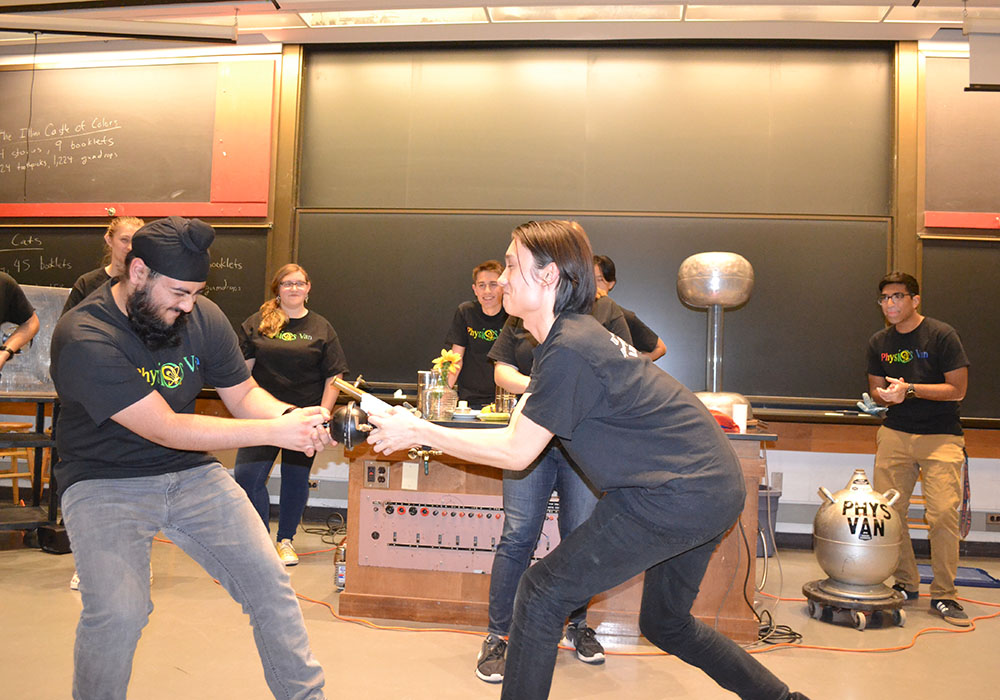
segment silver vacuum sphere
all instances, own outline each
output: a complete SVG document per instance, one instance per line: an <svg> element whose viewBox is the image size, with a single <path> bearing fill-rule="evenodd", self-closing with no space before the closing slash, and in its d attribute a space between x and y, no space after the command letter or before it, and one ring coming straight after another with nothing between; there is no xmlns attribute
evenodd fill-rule
<svg viewBox="0 0 1000 700"><path fill-rule="evenodd" d="M857 469L845 487L832 495L824 486L818 490L824 501L814 519L814 547L818 562L830 579L855 586L872 586L883 583L894 571L898 563L902 527L899 513L892 507L900 495L894 488L880 494L873 489L863 469Z"/></svg>
<svg viewBox="0 0 1000 700"><path fill-rule="evenodd" d="M754 283L753 268L747 260L738 254L729 252L704 252L687 257L682 263L678 271L677 282L677 292L680 299L691 307L706 308L717 305L727 308L741 305L749 299Z"/></svg>

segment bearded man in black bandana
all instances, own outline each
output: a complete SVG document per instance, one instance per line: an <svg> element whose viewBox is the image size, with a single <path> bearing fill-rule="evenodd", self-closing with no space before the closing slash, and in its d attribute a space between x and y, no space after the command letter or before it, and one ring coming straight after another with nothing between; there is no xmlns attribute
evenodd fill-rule
<svg viewBox="0 0 1000 700"><path fill-rule="evenodd" d="M51 372L62 406L56 432L60 460L55 468L65 521L79 573L83 608L77 629L73 691L74 698L125 698L135 649L152 607L149 592L150 546L160 530L207 570L248 612L268 685L276 698L323 699L323 671L312 655L298 601L261 520L242 490L208 450L273 444L312 455L332 442L322 423L330 417L322 407L296 408L274 398L251 378L230 323L215 304L201 296L209 268L209 249L215 230L203 221L171 217L151 222L136 232L123 276L97 290L61 318L53 334ZM214 386L234 419L194 414L195 398L205 385Z"/></svg>

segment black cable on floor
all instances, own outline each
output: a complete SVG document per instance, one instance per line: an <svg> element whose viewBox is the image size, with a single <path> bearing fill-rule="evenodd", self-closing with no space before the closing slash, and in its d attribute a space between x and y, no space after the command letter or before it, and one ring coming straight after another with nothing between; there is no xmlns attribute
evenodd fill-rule
<svg viewBox="0 0 1000 700"><path fill-rule="evenodd" d="M758 619L762 622L758 630L758 640L760 643L773 644L793 644L802 640L802 635L794 630L788 625L776 625L769 610L764 609Z"/></svg>
<svg viewBox="0 0 1000 700"><path fill-rule="evenodd" d="M343 516L339 512L333 511L325 520L324 526L320 527L302 527L302 531L306 533L320 536L323 543L329 545L338 546L346 540L347 534L347 530L346 523Z"/></svg>

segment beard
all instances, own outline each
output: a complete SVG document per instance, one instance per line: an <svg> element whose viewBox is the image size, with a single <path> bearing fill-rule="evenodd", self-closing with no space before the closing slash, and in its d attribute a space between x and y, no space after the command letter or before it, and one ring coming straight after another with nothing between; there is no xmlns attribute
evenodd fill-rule
<svg viewBox="0 0 1000 700"><path fill-rule="evenodd" d="M181 333L185 326L188 319L188 313L181 313L173 323L169 324L160 318L159 312L164 309L156 309L149 294L149 283L135 290L126 302L126 307L131 328L145 345L149 349L153 351L180 346L181 340Z"/></svg>

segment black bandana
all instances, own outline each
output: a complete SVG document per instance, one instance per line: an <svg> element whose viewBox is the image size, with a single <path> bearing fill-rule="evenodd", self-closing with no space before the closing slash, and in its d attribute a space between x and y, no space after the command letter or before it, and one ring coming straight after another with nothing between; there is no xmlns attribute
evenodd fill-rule
<svg viewBox="0 0 1000 700"><path fill-rule="evenodd" d="M177 216L171 216L153 221L136 231L132 239L132 252L135 257L141 258L148 267L164 276L177 280L193 282L206 282L210 262L209 247L215 238L215 230L208 224L198 219L187 219Z"/></svg>

